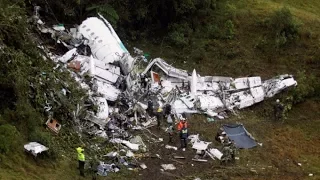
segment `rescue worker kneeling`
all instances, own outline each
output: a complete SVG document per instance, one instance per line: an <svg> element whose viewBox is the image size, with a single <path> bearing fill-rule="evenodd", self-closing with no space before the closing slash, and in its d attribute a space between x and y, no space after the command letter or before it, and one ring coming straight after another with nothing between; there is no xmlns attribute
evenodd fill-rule
<svg viewBox="0 0 320 180"><path fill-rule="evenodd" d="M178 124L178 128L177 128L180 134L181 146L182 151L186 151L185 150L187 146L188 130L188 125L185 118L181 117L180 120L180 122Z"/></svg>
<svg viewBox="0 0 320 180"><path fill-rule="evenodd" d="M84 145L83 145L80 147L76 148L76 150L78 154L78 158L79 168L78 166L80 173L80 175L84 177L85 176L84 173L85 157L84 152Z"/></svg>

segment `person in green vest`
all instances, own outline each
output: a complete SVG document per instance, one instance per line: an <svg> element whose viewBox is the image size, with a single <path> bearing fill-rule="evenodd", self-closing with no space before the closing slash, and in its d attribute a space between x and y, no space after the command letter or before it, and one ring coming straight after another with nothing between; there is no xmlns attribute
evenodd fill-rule
<svg viewBox="0 0 320 180"><path fill-rule="evenodd" d="M76 149L76 150L78 154L78 158L79 168L78 166L80 173L80 175L84 177L85 176L84 173L85 157L84 152L84 145L81 146L77 148Z"/></svg>

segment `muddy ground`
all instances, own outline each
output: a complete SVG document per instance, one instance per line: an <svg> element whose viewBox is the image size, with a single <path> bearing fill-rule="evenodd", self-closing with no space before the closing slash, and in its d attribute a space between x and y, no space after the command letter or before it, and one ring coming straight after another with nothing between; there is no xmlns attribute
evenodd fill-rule
<svg viewBox="0 0 320 180"><path fill-rule="evenodd" d="M232 115L229 119L212 122L207 122L206 117L201 115L192 116L188 121L190 128L190 134L200 134L200 139L206 141L212 142L211 146L221 150L222 146L214 140L214 136L222 124L231 123L243 123L248 131L252 134L261 145L251 149L241 149L238 154L239 160L236 160L235 164L221 165L218 160L213 160L207 157L208 162L197 162L191 160L195 155L195 151L189 145L186 151L168 149L164 148L168 141L168 136L163 129L159 130L155 127L150 128L151 132L164 139L163 143L147 143L149 151L149 156L140 158L140 162L145 163L148 168L144 170L140 170L134 179L159 179L163 180L170 179L193 179L197 178L206 179L303 179L315 179L319 178L319 168L317 168L319 158L317 156L320 152L320 145L319 134L316 129L319 128L319 118L316 118L318 113L314 114L309 114L310 117L304 117L303 125L299 125L302 119L298 118L297 114L301 114L306 109L299 109L302 105L295 108L291 114L282 122L275 122L270 115L270 102L266 102L260 104L255 107L240 111L238 115ZM161 164L174 164L177 169L164 171L161 170ZM175 142L169 145L180 147L180 141L177 133L174 137ZM173 156L182 156L187 159L174 159ZM316 108L318 106L314 104L308 111L312 110L312 107ZM156 154L160 154L160 158L156 158ZM312 147L308 147L309 143L312 143ZM145 139L143 134L141 138ZM165 123L162 124L164 129ZM314 102L307 102L313 104ZM315 129L309 128L309 126Z"/></svg>

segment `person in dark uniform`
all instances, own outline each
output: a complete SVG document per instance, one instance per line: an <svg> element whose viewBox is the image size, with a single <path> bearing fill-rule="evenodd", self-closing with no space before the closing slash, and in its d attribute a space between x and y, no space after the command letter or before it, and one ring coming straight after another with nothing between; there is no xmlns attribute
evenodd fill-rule
<svg viewBox="0 0 320 180"><path fill-rule="evenodd" d="M282 104L281 104L279 99L277 99L275 104L274 107L274 117L276 121L278 121L282 119L283 113L284 108Z"/></svg>
<svg viewBox="0 0 320 180"><path fill-rule="evenodd" d="M188 130L188 125L185 118L184 117L180 117L180 122L178 124L178 128L177 128L180 134L181 146L182 151L185 151L187 146Z"/></svg>

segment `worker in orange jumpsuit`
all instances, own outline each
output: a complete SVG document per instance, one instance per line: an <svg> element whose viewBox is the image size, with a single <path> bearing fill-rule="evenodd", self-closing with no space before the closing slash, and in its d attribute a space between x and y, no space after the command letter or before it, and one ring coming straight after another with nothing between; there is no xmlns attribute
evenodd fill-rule
<svg viewBox="0 0 320 180"><path fill-rule="evenodd" d="M185 150L187 146L188 130L188 125L185 118L184 117L180 117L180 123L179 121L178 126L177 128L180 134L181 146L182 151L186 151Z"/></svg>

